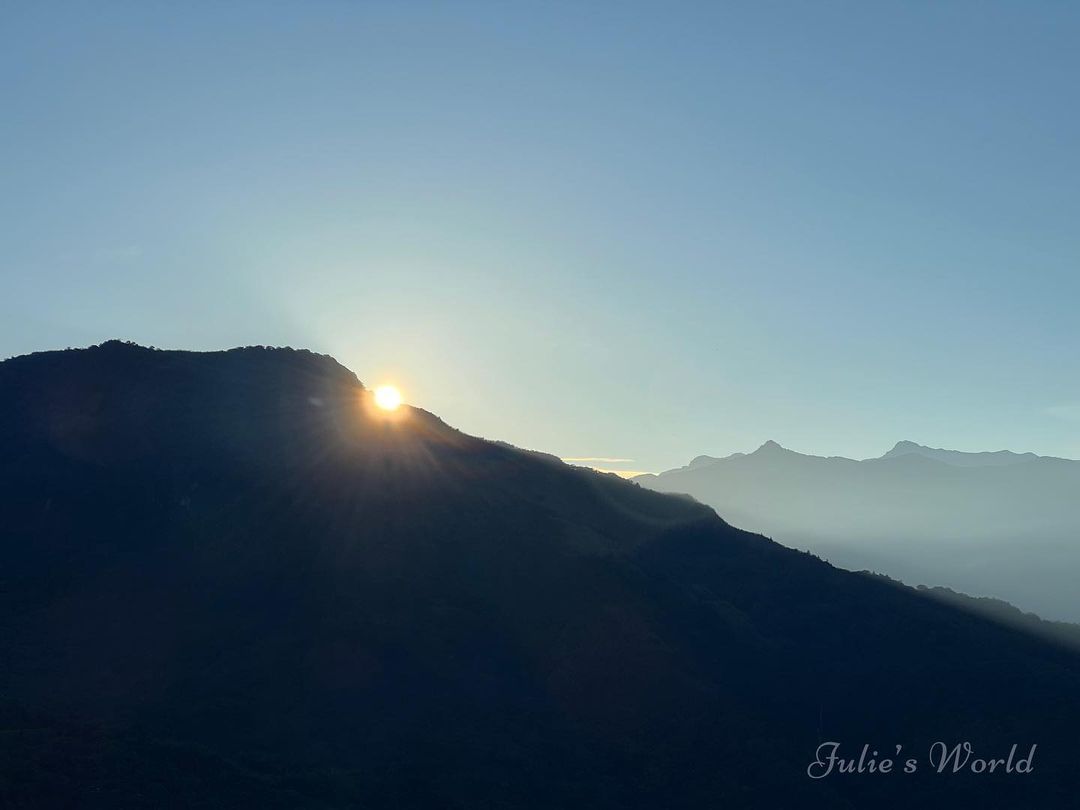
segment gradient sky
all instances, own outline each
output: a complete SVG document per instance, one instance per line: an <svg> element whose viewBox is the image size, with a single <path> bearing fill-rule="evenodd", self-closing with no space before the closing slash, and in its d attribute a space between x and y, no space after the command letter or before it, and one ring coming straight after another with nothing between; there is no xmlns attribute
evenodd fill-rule
<svg viewBox="0 0 1080 810"><path fill-rule="evenodd" d="M395 379L411 400L470 432L567 456L627 459L598 466L652 471L683 464L694 455L752 449L769 437L801 452L877 456L900 439L972 450L1001 448L1080 457L1080 5L1061 3L337 3L4 3L0 11L0 357L119 338L170 348L212 349L247 344L290 345L334 354L369 384Z"/></svg>

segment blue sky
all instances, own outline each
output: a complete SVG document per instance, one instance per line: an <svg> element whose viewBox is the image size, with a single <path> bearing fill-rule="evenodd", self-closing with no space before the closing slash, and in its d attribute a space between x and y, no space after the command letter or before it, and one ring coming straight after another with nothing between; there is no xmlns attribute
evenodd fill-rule
<svg viewBox="0 0 1080 810"><path fill-rule="evenodd" d="M332 353L369 383L397 380L408 398L468 431L567 456L630 459L614 467L658 471L698 454L749 450L770 437L799 451L876 456L901 438L965 449L1011 449L1080 457L1080 293L1079 6L1059 3L653 3L34 3L0 6L0 357L122 337L158 347L208 349L247 344L292 345Z"/></svg>

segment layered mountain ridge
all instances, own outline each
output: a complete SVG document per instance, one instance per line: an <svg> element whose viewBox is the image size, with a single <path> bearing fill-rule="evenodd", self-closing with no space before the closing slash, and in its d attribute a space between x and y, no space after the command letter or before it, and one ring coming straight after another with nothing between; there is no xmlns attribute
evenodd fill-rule
<svg viewBox="0 0 1080 810"><path fill-rule="evenodd" d="M1042 457L1030 452L1020 454L1007 450L984 452L967 452L927 447L907 440L899 442L881 458L889 458L912 454L919 455L957 466L981 467L986 466L1002 466L1038 460Z"/></svg>
<svg viewBox="0 0 1080 810"><path fill-rule="evenodd" d="M1080 564L1080 461L1006 451L975 453L937 449L903 440L881 457L863 460L800 454L769 440L752 453L716 458L699 456L689 466L633 479L645 488L688 494L710 505L736 525L765 534L793 546L809 550L848 568L870 568L913 583L949 586L975 595L998 597L1053 619L1080 620L1080 604L1070 575Z"/></svg>

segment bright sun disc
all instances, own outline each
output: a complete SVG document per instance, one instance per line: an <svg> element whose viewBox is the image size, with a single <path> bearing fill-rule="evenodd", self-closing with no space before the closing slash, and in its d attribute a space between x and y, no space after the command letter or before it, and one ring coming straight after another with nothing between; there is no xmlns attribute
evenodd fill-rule
<svg viewBox="0 0 1080 810"><path fill-rule="evenodd" d="M376 387L374 393L374 397L376 405L383 410L391 411L397 409L402 401L401 393L396 387L388 385Z"/></svg>

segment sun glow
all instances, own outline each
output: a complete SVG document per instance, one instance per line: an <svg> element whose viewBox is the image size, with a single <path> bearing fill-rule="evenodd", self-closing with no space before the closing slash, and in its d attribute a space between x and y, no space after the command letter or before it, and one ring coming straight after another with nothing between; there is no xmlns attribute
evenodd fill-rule
<svg viewBox="0 0 1080 810"><path fill-rule="evenodd" d="M374 389L374 400L376 405L381 409L388 411L396 410L402 402L402 397L400 392L396 387L389 385L382 385Z"/></svg>

